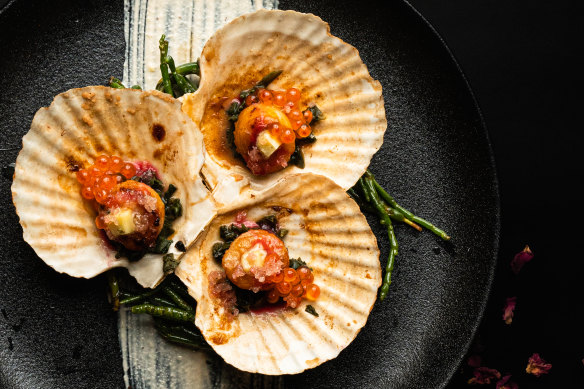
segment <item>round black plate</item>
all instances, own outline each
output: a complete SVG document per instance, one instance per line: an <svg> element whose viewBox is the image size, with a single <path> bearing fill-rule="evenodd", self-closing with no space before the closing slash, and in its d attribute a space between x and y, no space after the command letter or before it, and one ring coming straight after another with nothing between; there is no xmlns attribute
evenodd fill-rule
<svg viewBox="0 0 584 389"><path fill-rule="evenodd" d="M389 126L383 146L374 158L370 168L403 206L443 227L454 239L446 244L427 231L421 233L399 224L397 231L400 249L388 299L375 305L368 323L354 342L335 359L303 374L284 378L287 387L352 387L431 388L444 386L460 362L480 320L490 289L498 246L499 210L497 182L487 134L479 111L465 79L443 42L425 20L406 3L395 1L382 5L329 0L325 2L280 1L279 8L315 13L331 24L331 32L358 48L373 77L382 83ZM123 367L117 338L116 317L106 302L103 277L84 281L58 274L43 263L22 239L22 231L11 202L9 169L3 169L0 192L3 215L0 246L0 387L11 388L123 387ZM36 109L49 105L54 95L73 87L105 83L110 75L121 76L124 58L123 1L13 1L0 15L0 127L0 162L3 167L14 161ZM369 220L378 238L384 266L388 251L387 238L375 219Z"/></svg>

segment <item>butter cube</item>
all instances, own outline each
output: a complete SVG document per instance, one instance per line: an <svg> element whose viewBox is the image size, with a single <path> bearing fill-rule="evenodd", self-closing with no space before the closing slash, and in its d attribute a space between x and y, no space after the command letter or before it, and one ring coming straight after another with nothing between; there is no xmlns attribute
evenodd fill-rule
<svg viewBox="0 0 584 389"><path fill-rule="evenodd" d="M278 138L272 135L270 131L264 130L258 135L257 139L256 144L259 150L266 159L270 157L279 147L282 143Z"/></svg>

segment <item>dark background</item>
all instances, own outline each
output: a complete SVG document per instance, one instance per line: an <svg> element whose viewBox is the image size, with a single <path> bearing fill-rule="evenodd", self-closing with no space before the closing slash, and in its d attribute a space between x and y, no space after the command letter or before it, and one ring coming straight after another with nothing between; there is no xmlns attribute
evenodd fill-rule
<svg viewBox="0 0 584 389"><path fill-rule="evenodd" d="M520 388L584 388L584 323L582 319L582 258L579 219L581 204L581 188L584 170L580 155L582 145L583 69L582 55L584 32L582 1L522 1L452 0L446 1L412 0L411 4L433 25L452 51L468 79L484 116L494 152L500 186L502 225L499 259L492 293L476 340L482 347L483 364L510 375ZM548 376L537 378L524 372L531 353L538 353L553 366ZM510 271L509 262L528 243L535 255L534 259L516 276ZM513 322L509 327L501 320L506 297L518 297ZM473 370L463 365L448 388L464 387Z"/></svg>
<svg viewBox="0 0 584 389"><path fill-rule="evenodd" d="M578 152L582 145L582 123L579 115L583 108L582 85L583 7L579 1L562 1L412 0L411 4L435 27L455 56L467 77L481 108L490 135L499 177L502 212L502 231L498 266L489 304L478 332L477 341L485 365L509 375L523 388L584 387L584 351L582 311L582 255L580 247L580 185L584 176ZM534 353L538 353L553 366L549 374L538 378L525 374L526 361ZM536 257L516 276L510 272L509 262L528 243ZM517 296L515 315L512 325L506 325L501 318L506 297ZM473 371L463 364L448 388L465 387ZM57 291L64 298L76 299L67 290ZM9 1L0 0L0 8Z"/></svg>

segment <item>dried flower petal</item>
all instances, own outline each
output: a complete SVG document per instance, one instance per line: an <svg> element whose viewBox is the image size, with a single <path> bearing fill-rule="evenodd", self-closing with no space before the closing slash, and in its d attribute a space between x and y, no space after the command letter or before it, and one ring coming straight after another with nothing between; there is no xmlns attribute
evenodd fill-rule
<svg viewBox="0 0 584 389"><path fill-rule="evenodd" d="M547 374L553 365L546 363L536 352L528 359L528 364L526 368L527 373L535 375L537 378L543 374Z"/></svg>
<svg viewBox="0 0 584 389"><path fill-rule="evenodd" d="M501 375L497 370L486 367L479 367L474 369L472 378L468 380L468 384L490 384L491 380L500 379Z"/></svg>
<svg viewBox="0 0 584 389"><path fill-rule="evenodd" d="M524 249L520 252L516 254L511 262L511 267L512 271L516 274L518 274L522 267L534 257L534 255L530 249L529 246L526 245Z"/></svg>
<svg viewBox="0 0 584 389"><path fill-rule="evenodd" d="M503 377L496 383L496 389L518 389L518 385L514 382L509 382L511 375L507 375Z"/></svg>
<svg viewBox="0 0 584 389"><path fill-rule="evenodd" d="M503 319L507 325L512 324L512 320L514 315L514 311L516 304L516 297L511 297L506 299L506 303L503 312Z"/></svg>

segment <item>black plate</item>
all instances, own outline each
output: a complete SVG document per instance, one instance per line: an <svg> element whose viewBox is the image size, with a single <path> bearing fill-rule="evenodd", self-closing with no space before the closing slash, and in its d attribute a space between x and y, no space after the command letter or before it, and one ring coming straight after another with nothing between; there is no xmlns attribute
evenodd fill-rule
<svg viewBox="0 0 584 389"><path fill-rule="evenodd" d="M447 245L427 231L420 233L401 225L396 228L400 249L388 299L375 305L368 323L355 340L337 359L302 374L285 378L286 386L427 388L444 386L462 359L483 312L493 276L499 233L499 207L497 183L487 133L467 82L442 40L421 16L406 3L394 1L382 7L338 0L314 3L281 0L279 7L315 13L331 24L331 32L358 48L373 77L382 82L389 127L382 149L375 156L370 169L404 206L446 229L454 239ZM123 371L117 336L116 319L105 298L103 278L79 280L58 274L43 263L25 242L11 201L9 173L4 169L0 189L3 218L0 247L0 386L10 388L123 387ZM2 167L14 161L36 109L49 104L54 95L73 87L104 83L110 75L121 76L124 58L123 1L23 1L13 2L0 13L0 126L0 160ZM374 219L369 219L379 240L383 266L388 252L387 238Z"/></svg>

